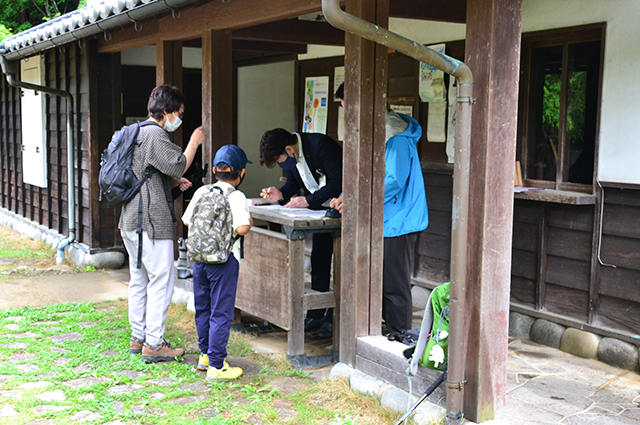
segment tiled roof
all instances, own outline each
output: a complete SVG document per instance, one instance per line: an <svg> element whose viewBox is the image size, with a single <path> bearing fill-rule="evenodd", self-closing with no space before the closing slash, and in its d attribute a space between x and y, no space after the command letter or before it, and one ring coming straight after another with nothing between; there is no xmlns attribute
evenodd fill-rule
<svg viewBox="0 0 640 425"><path fill-rule="evenodd" d="M103 2L76 10L24 31L0 42L0 52L6 59L13 60L34 55L44 50L52 48L122 26L131 24L157 14L181 8L199 0L104 0Z"/></svg>

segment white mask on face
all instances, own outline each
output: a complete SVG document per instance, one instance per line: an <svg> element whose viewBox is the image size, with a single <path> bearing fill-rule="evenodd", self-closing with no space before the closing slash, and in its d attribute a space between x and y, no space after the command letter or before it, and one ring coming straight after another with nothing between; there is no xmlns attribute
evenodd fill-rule
<svg viewBox="0 0 640 425"><path fill-rule="evenodd" d="M182 123L182 120L177 115L173 123L169 121L168 116L166 120L163 128L168 132L173 132L179 128Z"/></svg>

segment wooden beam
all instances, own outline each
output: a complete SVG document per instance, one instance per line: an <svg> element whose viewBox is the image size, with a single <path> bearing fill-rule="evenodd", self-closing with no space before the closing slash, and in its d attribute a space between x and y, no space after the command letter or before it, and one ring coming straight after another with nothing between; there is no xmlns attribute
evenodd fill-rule
<svg viewBox="0 0 640 425"><path fill-rule="evenodd" d="M342 266L340 302L340 361L354 366L356 359L356 337L379 334L381 322L383 241L384 186L383 182L384 170L387 64L387 48L348 33L345 40L345 128L344 157L351 159L344 162L343 176L344 204L342 248ZM384 27L388 27L388 0L347 0L347 12L351 14Z"/></svg>
<svg viewBox="0 0 640 425"><path fill-rule="evenodd" d="M494 419L496 412L506 404L509 303L512 248L513 200L517 123L521 28L522 0L468 0L467 15L466 62L473 72L475 104L473 110L471 134L471 154L469 200L470 208L468 250L468 274L465 304L467 341L465 359L464 416L477 423Z"/></svg>
<svg viewBox="0 0 640 425"><path fill-rule="evenodd" d="M466 16L467 0L390 0L390 16L396 18L403 18L421 20L426 20L459 23L466 23Z"/></svg>
<svg viewBox="0 0 640 425"><path fill-rule="evenodd" d="M234 40L255 40L294 43L327 45L344 46L345 32L335 28L326 22L307 21L296 19L287 19L242 29L236 30L233 33Z"/></svg>
<svg viewBox="0 0 640 425"><path fill-rule="evenodd" d="M209 164L209 169L213 171L213 159L217 150L222 146L233 142L233 84L232 45L231 30L207 30L202 33L202 53L203 57L202 80L202 121L207 137L202 146L202 158L203 164ZM204 178L206 183L211 183L211 173Z"/></svg>
<svg viewBox="0 0 640 425"><path fill-rule="evenodd" d="M239 29L262 24L278 20L296 17L305 14L321 10L322 0L280 0L276 2L269 0L256 0L252 1L233 1L226 3L219 1L214 1L201 4L181 10L179 19L175 19L170 12L145 20L138 24L138 30L141 24L143 29L138 32L132 24L111 33L106 37L98 37L99 47L99 52L111 53L142 46L153 44L158 40L188 40L200 37L203 30Z"/></svg>

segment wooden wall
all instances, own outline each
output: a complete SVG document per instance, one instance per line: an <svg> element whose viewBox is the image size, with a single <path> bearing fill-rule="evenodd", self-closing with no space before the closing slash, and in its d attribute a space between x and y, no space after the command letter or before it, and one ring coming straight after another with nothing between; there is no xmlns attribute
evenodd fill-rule
<svg viewBox="0 0 640 425"><path fill-rule="evenodd" d="M626 330L636 335L640 333L640 188L634 190L605 187L604 192L603 224L602 235L601 258L604 265L600 267L600 284L597 313L597 323L604 326Z"/></svg>
<svg viewBox="0 0 640 425"><path fill-rule="evenodd" d="M22 141L21 124L20 90L12 87L3 79L0 96L2 120L0 148L2 155L2 169L0 186L2 190L2 207L63 234L67 234L69 230L68 216L67 161L67 103L65 99L47 94L47 121L46 126L48 167L47 172L48 188L41 188L23 183L22 178L23 174L21 150ZM74 96L73 126L75 133L75 178L78 189L76 193L76 239L82 242L90 243L91 227L90 204L89 153L89 51L88 44L81 48L76 44L69 44L64 48L52 50L45 53L46 74L45 79L47 86L68 91Z"/></svg>

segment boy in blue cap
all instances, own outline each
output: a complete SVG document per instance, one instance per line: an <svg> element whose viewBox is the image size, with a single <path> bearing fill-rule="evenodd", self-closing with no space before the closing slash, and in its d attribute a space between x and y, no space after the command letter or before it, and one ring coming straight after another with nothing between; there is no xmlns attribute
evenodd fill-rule
<svg viewBox="0 0 640 425"><path fill-rule="evenodd" d="M213 263L194 261L193 272L194 296L196 313L195 318L198 335L198 344L201 351L199 359L198 369L207 371L206 381L221 381L235 379L243 374L242 368L229 366L225 359L227 354L226 349L229 337L230 327L233 319L238 277L241 244L239 238L249 232L253 224L245 195L237 189L243 180L246 172L245 167L247 163L251 163L242 149L234 145L225 145L218 150L214 159L214 175L218 181L214 184L201 187L194 194L182 218L184 224L194 227L199 216L205 219L207 213L203 208L210 208L204 202L214 190L220 191L228 201L232 224L233 248L225 262L217 261ZM190 227L190 239L192 234Z"/></svg>

